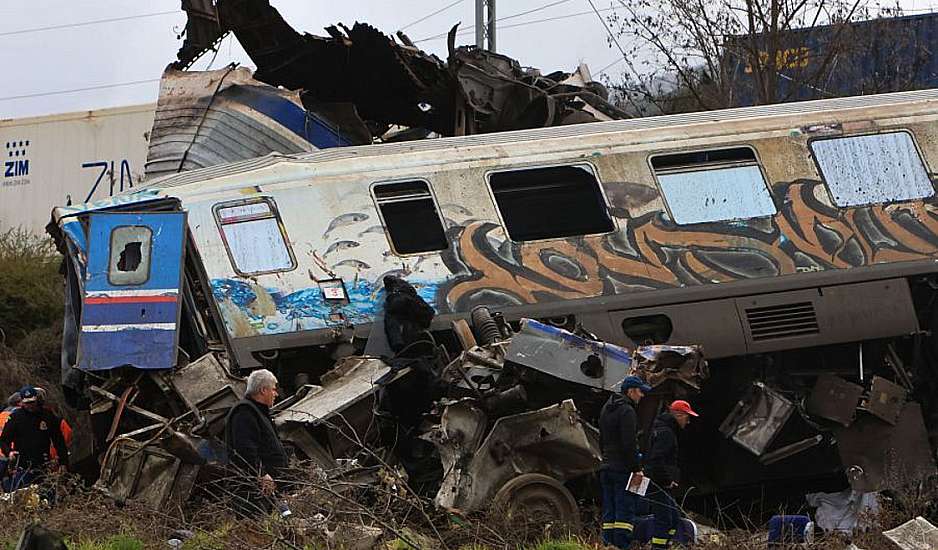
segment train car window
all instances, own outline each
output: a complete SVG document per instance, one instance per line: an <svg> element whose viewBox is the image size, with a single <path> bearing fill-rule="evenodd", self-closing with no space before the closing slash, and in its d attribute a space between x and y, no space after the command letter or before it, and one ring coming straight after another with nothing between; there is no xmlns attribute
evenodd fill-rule
<svg viewBox="0 0 938 550"><path fill-rule="evenodd" d="M529 241L613 232L614 227L596 177L588 166L559 166L496 172L489 174L489 181L494 198L509 236L513 241Z"/></svg>
<svg viewBox="0 0 938 550"><path fill-rule="evenodd" d="M879 134L812 140L810 147L835 204L842 207L920 199L934 195L934 189L911 135L905 131Z"/></svg>
<svg viewBox="0 0 938 550"><path fill-rule="evenodd" d="M241 275L254 275L294 270L296 263L272 199L262 198L234 203L224 203L215 206L214 211L217 223L234 269Z"/></svg>
<svg viewBox="0 0 938 550"><path fill-rule="evenodd" d="M145 226L119 226L112 230L110 238L110 255L108 273L108 279L111 284L117 286L144 284L149 279L152 239L152 230Z"/></svg>
<svg viewBox="0 0 938 550"><path fill-rule="evenodd" d="M775 215L776 209L754 151L747 147L733 148L655 156L650 159L652 167L673 220L679 225L754 218Z"/></svg>
<svg viewBox="0 0 938 550"><path fill-rule="evenodd" d="M374 197L395 252L402 255L442 250L448 247L441 218L428 184L424 181L406 181L392 183L376 184L373 188Z"/></svg>

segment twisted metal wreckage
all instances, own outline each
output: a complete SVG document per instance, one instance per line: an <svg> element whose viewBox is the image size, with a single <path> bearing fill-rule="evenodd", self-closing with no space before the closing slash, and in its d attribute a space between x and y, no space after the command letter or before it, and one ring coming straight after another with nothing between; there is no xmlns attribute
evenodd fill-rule
<svg viewBox="0 0 938 550"><path fill-rule="evenodd" d="M599 463L595 423L602 402L627 374L642 373L656 389L638 411L645 430L668 400L693 396L705 417L687 433L689 449L717 449L685 470L700 495L777 481L795 488L846 474L851 501L935 474L935 461L922 411L931 416L928 314L915 309L932 283L911 268L881 280L863 279L867 263L908 265L931 257L933 232L887 221L884 206L858 208L849 213L870 227L828 221L840 211L824 202L821 181L782 185L778 219L719 222L688 229L669 220L657 188L610 179L621 159L604 144L577 151L544 152L547 134L520 133L491 141L474 137L421 147L390 145L314 153L315 163L296 153L346 146L623 118L584 70L543 76L497 54L450 44L448 63L421 52L402 34L400 44L367 25L328 29L330 38L298 34L262 0L184 1L190 19L179 62L164 74L147 164L148 179L193 169L97 204L57 208L50 229L66 259L66 326L63 350L63 385L72 403L89 409L94 434L75 455L92 458L105 454L98 483L118 499L139 498L156 507L184 500L225 462L222 426L227 409L244 395L243 373L261 366L272 369L293 394L275 407L275 425L298 456L340 476L352 462L368 469L380 455L406 471L410 484L449 510L472 511L490 504L533 507L575 523L583 484ZM450 195L439 211L427 183L396 165L410 152L425 172L435 154L464 155L446 170L493 170L492 158L511 160L513 146L525 167L532 153L594 158L595 168L549 165L542 176L595 181L592 170L607 174L608 226L523 243L505 237L487 192L472 191L477 173L435 174L436 193ZM399 254L384 206L403 203L427 207L442 228L435 254ZM386 274L407 277L438 316L414 329L408 342L389 340L386 327L415 322L389 306ZM230 31L243 43L259 70L183 71ZM701 293L699 301L673 305L625 301L669 290ZM665 131L675 120L605 127L607 132ZM718 366L710 382L700 346L637 345L648 341L693 344L703 341ZM362 198L351 188L389 179L389 193ZM764 149L796 147L805 134L785 131ZM866 258L863 238L902 251ZM915 223L934 224L921 201L912 204ZM647 153L638 152L628 177L648 171ZM598 129L566 135L580 142L604 139ZM731 149L735 163L757 163L752 152ZM756 283L770 287L780 280L781 290L756 295ZM673 153L666 158L679 167L695 159ZM304 209L314 202L323 213L317 218ZM357 161L351 176L339 165Z"/></svg>

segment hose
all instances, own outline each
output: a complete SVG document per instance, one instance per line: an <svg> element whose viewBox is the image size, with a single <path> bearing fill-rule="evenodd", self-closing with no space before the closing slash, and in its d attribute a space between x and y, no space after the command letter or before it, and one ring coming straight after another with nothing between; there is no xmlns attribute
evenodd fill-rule
<svg viewBox="0 0 938 550"><path fill-rule="evenodd" d="M489 310L486 306L478 306L473 308L470 315L471 316L473 331L477 339L481 345L489 345L501 340L501 332L498 325L492 316Z"/></svg>

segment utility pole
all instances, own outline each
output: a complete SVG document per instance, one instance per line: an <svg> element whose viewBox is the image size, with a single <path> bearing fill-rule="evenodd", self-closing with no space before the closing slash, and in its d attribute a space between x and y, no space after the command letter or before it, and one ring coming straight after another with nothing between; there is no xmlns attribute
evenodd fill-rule
<svg viewBox="0 0 938 550"><path fill-rule="evenodd" d="M496 52L496 0L476 0L476 6L475 28L476 34L476 47L487 50L492 52Z"/></svg>

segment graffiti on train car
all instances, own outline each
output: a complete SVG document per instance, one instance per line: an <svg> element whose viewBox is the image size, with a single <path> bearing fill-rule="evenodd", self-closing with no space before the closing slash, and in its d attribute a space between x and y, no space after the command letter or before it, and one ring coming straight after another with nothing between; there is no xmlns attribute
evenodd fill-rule
<svg viewBox="0 0 938 550"><path fill-rule="evenodd" d="M779 212L776 217L678 226L660 210L629 218L623 209L612 213L618 217L620 230L603 235L520 243L507 239L501 226L488 221L469 221L466 226L451 225L446 233L451 245L441 253L448 274L437 278L405 271L395 274L408 278L438 313L466 311L479 304L506 307L661 289L703 285L930 258L938 240L938 209L923 201L838 209L817 198L826 191L821 181L800 180L775 186ZM318 285L287 292L230 277L212 280L213 293L229 331L236 337L260 334L275 334L370 322L383 305L382 275L371 281L361 277L345 283L349 300L338 303L326 300ZM355 258L342 260L347 265L368 265ZM645 186L624 183L617 186L628 188Z"/></svg>

